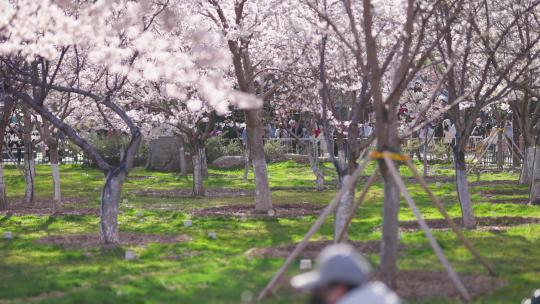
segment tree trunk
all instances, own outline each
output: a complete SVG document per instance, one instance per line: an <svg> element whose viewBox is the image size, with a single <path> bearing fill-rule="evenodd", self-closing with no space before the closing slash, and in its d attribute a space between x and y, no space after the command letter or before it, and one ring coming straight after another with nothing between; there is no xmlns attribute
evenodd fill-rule
<svg viewBox="0 0 540 304"><path fill-rule="evenodd" d="M200 152L199 153L201 162L202 174L203 177L206 178L208 177L208 164L206 154L206 150L204 146L204 145L200 148Z"/></svg>
<svg viewBox="0 0 540 304"><path fill-rule="evenodd" d="M14 104L11 99L7 98L3 98L4 105L1 117L0 124L0 211L9 209L8 202L7 198L4 172L4 163L3 165L4 156L3 152L5 144L5 134L6 128L9 123Z"/></svg>
<svg viewBox="0 0 540 304"><path fill-rule="evenodd" d="M352 208L354 196L354 188L344 193L339 202L336 211L335 221L334 236L334 240L337 241L342 230L346 228L348 215L352 212ZM350 175L344 175L342 185L345 185L350 177ZM348 234L346 231L343 236L343 239L345 242L348 238Z"/></svg>
<svg viewBox="0 0 540 304"><path fill-rule="evenodd" d="M525 148L525 152L524 159L522 163L522 169L519 184L524 185L530 185L532 181L533 170L535 155L535 147L533 146L529 146Z"/></svg>
<svg viewBox="0 0 540 304"><path fill-rule="evenodd" d="M501 133L505 131L499 131L497 135L497 142L496 146L497 150L496 158L497 168L499 170L503 170L504 166L504 162L503 145L503 133Z"/></svg>
<svg viewBox="0 0 540 304"><path fill-rule="evenodd" d="M112 243L114 244L119 242L118 225L117 217L122 187L128 173L133 166L134 160L138 152L142 138L142 136L138 128L132 126L131 131L131 139L125 151L124 158L121 159L118 167L107 170L106 181L103 190L101 199L100 220L101 241L106 244Z"/></svg>
<svg viewBox="0 0 540 304"><path fill-rule="evenodd" d="M1 152L2 150L0 149L0 160L0 211L3 211L8 209L8 204L6 192L5 182L4 173L3 156Z"/></svg>
<svg viewBox="0 0 540 304"><path fill-rule="evenodd" d="M187 174L186 156L185 149L185 142L183 138L184 137L180 137L179 159L180 167L180 171L183 175Z"/></svg>
<svg viewBox="0 0 540 304"><path fill-rule="evenodd" d="M535 153L533 169L531 186L530 191L530 203L534 205L540 205L540 144L536 146Z"/></svg>
<svg viewBox="0 0 540 304"><path fill-rule="evenodd" d="M455 171L456 173L456 188L461 208L462 213L463 225L465 228L474 229L476 225L476 223L472 207L472 204L470 196L466 170L465 155L464 151L461 149L458 143L454 148Z"/></svg>
<svg viewBox="0 0 540 304"><path fill-rule="evenodd" d="M0 211L3 211L8 209L8 203L6 191L6 188L4 172L3 152L4 142L4 135L3 137L4 132L3 131L0 135ZM4 128L0 128L0 132L3 130L5 131L5 126Z"/></svg>
<svg viewBox="0 0 540 304"><path fill-rule="evenodd" d="M149 170L150 169L152 168L152 160L151 162L152 156L152 151L151 144L148 150L148 153L146 161L145 168Z"/></svg>
<svg viewBox="0 0 540 304"><path fill-rule="evenodd" d="M33 151L33 145L31 136L32 134L32 125L30 113L28 109L26 109L23 117L24 121L23 139L24 145L24 163L25 185L25 193L24 200L25 204L31 204L34 202L35 188L35 165Z"/></svg>
<svg viewBox="0 0 540 304"><path fill-rule="evenodd" d="M338 139L338 159L340 168L346 168L347 166L346 154L345 147L346 146L343 139L339 138L341 139ZM343 184L343 183L344 182L340 183Z"/></svg>
<svg viewBox="0 0 540 304"><path fill-rule="evenodd" d="M428 140L428 133L426 130L426 134L424 140L424 141L422 144L423 163L423 173L424 177L427 177L429 174L429 166L427 158Z"/></svg>
<svg viewBox="0 0 540 304"><path fill-rule="evenodd" d="M380 161L379 165L384 183L384 198L382 235L381 250L381 256L380 269L383 281L393 288L396 287L398 250L399 242L399 225L398 218L399 210L400 192L384 161Z"/></svg>
<svg viewBox="0 0 540 304"><path fill-rule="evenodd" d="M204 186L203 181L204 174L203 169L204 171L203 164L203 156L204 150L200 148L198 144L192 144L193 148L192 150L193 174L193 196L204 196L205 194Z"/></svg>
<svg viewBox="0 0 540 304"><path fill-rule="evenodd" d="M255 110L246 110L245 112L248 141L255 179L255 196L256 202L255 209L258 211L269 211L272 207L272 201L268 178L266 161L264 151L263 134L260 121L261 109Z"/></svg>
<svg viewBox="0 0 540 304"><path fill-rule="evenodd" d="M108 244L117 244L119 241L118 226L118 222L117 218L122 186L125 180L127 174L122 165L121 166L109 172L106 177L106 181L102 192L100 214L100 236L103 243Z"/></svg>
<svg viewBox="0 0 540 304"><path fill-rule="evenodd" d="M307 149L308 151L308 157L312 171L314 174L316 178L316 187L317 191L321 191L324 190L324 174L320 168L319 167L319 160L317 154L317 141L313 139L309 143L309 145Z"/></svg>
<svg viewBox="0 0 540 304"><path fill-rule="evenodd" d="M50 157L51 167L53 182L53 186L54 192L53 203L52 208L54 214L61 205L61 187L60 178L59 165L59 161L58 144L48 144Z"/></svg>
<svg viewBox="0 0 540 304"><path fill-rule="evenodd" d="M244 154L244 169L243 180L246 181L247 181L250 167L250 152L249 148L246 147Z"/></svg>
<svg viewBox="0 0 540 304"><path fill-rule="evenodd" d="M511 138L516 145L521 148L519 145L520 137L520 132L521 132L515 117L513 120L513 138ZM520 160L519 155L516 150L515 152L516 147L514 147L510 150L512 151L513 159L513 166L516 167L521 165L521 158Z"/></svg>
<svg viewBox="0 0 540 304"><path fill-rule="evenodd" d="M119 150L119 160L123 159L125 154L125 150L124 147L120 147Z"/></svg>

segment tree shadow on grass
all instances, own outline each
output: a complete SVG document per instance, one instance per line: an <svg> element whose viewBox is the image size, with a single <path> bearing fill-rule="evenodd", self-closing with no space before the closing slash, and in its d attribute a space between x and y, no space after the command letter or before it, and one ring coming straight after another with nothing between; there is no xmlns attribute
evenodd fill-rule
<svg viewBox="0 0 540 304"><path fill-rule="evenodd" d="M37 228L37 230L43 230L47 231L49 230L49 226L57 221L57 217L53 215L49 216L48 216L47 220L39 225Z"/></svg>
<svg viewBox="0 0 540 304"><path fill-rule="evenodd" d="M496 234L476 231L466 233L468 238L475 248L479 250L480 254L487 259L494 268L499 278L507 282L506 286L498 290L494 290L493 294L481 296L479 303L509 303L523 298L529 294L531 290L538 287L538 278L540 274L540 265L537 260L540 255L540 248L537 243L520 235L510 234L504 232ZM464 274L471 274L488 275L486 271L455 237L451 232L437 232L436 237L444 252L457 272ZM418 233L418 239L410 238L415 244L408 249L406 255L400 258L401 267L405 269L443 269L424 238Z"/></svg>
<svg viewBox="0 0 540 304"><path fill-rule="evenodd" d="M1 224L9 220L10 218L11 220L12 214L10 213L8 213L0 219L0 224Z"/></svg>

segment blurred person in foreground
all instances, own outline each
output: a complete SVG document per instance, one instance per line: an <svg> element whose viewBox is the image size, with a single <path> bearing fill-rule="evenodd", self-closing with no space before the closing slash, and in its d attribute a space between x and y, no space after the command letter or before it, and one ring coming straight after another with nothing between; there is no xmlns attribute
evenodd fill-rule
<svg viewBox="0 0 540 304"><path fill-rule="evenodd" d="M326 247L318 257L318 268L312 271L295 276L291 280L291 285L296 289L312 293L309 303L318 304L397 304L401 303L399 297L382 282L369 282L369 275L371 268L368 262L351 246L347 244L337 244Z"/></svg>

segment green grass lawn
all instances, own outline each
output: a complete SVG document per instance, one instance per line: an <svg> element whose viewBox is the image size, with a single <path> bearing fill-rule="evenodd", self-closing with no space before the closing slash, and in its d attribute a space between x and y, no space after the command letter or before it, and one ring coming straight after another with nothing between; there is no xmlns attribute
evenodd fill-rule
<svg viewBox="0 0 540 304"><path fill-rule="evenodd" d="M125 185L119 220L121 231L163 234L186 234L193 238L191 242L172 244L153 244L131 248L140 257L135 261L124 261L125 246L120 248L65 249L57 246L36 244L35 240L44 236L74 233L97 233L99 220L94 216L0 216L0 235L10 230L17 236L12 240L0 239L0 303L241 303L241 299L257 294L284 261L279 258L248 258L243 254L250 248L271 246L299 241L316 218L311 216L288 219L253 219L241 220L217 218L193 218L193 227L186 228L182 225L191 209L237 203L253 204L253 197L211 198L160 198L134 195L129 191L149 189L161 190L184 188L191 189L191 177L165 173L151 172L138 167L129 175L149 178L129 178ZM474 303L518 303L534 289L540 287L540 225L514 226L497 234L487 231L465 231L466 236L495 266L499 274L508 284L493 294L476 299ZM75 166L61 166L63 197L88 197L88 207L98 207L103 174L97 170ZM357 213L350 230L351 240L378 240L380 236L382 188L380 182L372 188L365 204ZM421 232L402 232L401 238L408 248L399 254L399 269L443 270ZM504 189L504 186L491 185L471 188L475 214L479 216L517 216L540 217L540 207L512 204L489 204L479 190L486 189ZM269 165L271 187L314 186L314 178L308 166L288 161ZM451 232L435 231L435 235L457 272L467 274L485 274L484 270L460 244ZM210 170L210 177L204 182L207 188L220 187L253 189L253 175L244 182L241 170ZM278 203L304 202L326 205L336 190L317 191L279 191L273 192L273 202ZM442 198L450 214L459 218L460 210L453 183L444 183L438 188L432 184L433 191ZM9 199L20 198L24 191L24 180L17 169L8 167L5 171ZM36 187L38 199L52 197L52 182L48 166L38 166ZM409 189L426 218L437 218L441 217L417 184L410 184ZM295 303L304 300L283 287L268 303ZM481 180L517 180L518 175L505 173L489 173L481 176ZM332 239L332 222L330 218L314 239ZM399 220L410 220L414 217L403 200ZM441 165L430 170L434 174L451 176L452 171ZM442 299L430 299L411 303L452 303L456 301ZM327 179L335 184L335 177L331 165L327 164ZM207 234L210 230L217 232L217 239L208 239ZM378 254L367 256L375 265L378 261ZM299 271L296 263L290 271L291 276ZM405 168L401 168L403 176L412 176ZM502 195L495 198L522 197ZM470 181L476 181L476 176L471 176ZM374 169L371 165L366 174Z"/></svg>

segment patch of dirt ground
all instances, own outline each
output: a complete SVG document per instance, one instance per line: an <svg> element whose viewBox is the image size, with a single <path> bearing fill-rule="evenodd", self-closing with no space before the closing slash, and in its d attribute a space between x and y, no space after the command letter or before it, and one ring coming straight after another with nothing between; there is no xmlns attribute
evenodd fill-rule
<svg viewBox="0 0 540 304"><path fill-rule="evenodd" d="M492 186L496 185L501 186L509 186L509 187L518 185L518 181L516 180L494 180L490 181L477 181L469 183L470 185L474 187L479 186Z"/></svg>
<svg viewBox="0 0 540 304"><path fill-rule="evenodd" d="M525 189L484 189L479 191L480 194L485 195L528 195L529 191Z"/></svg>
<svg viewBox="0 0 540 304"><path fill-rule="evenodd" d="M436 175L432 176L425 177L423 178L427 181L425 182L432 183L437 182L446 183L453 182L454 180L454 178L452 177ZM414 177L407 177L403 180L407 183L418 183L418 180Z"/></svg>
<svg viewBox="0 0 540 304"><path fill-rule="evenodd" d="M504 216L500 217L477 217L476 220L477 224L477 228L489 229L506 227L522 225L527 224L535 224L540 223L540 218L528 217L519 217ZM425 219L426 222L429 228L434 229L450 229L449 225L445 219ZM407 230L419 230L420 227L417 221L401 221L399 224L400 228ZM462 227L462 218L453 218L454 223Z"/></svg>
<svg viewBox="0 0 540 304"><path fill-rule="evenodd" d="M156 177L154 176L135 175L131 175L126 179L131 180L143 180L152 179L156 179Z"/></svg>
<svg viewBox="0 0 540 304"><path fill-rule="evenodd" d="M525 205L529 204L529 200L525 198L510 198L506 199L489 199L485 201L481 201L484 202L495 204L516 204Z"/></svg>
<svg viewBox="0 0 540 304"><path fill-rule="evenodd" d="M45 198L43 199L36 199L33 204L25 204L22 199L9 200L8 205L8 211L0 211L0 214L23 215L53 215L52 206L52 198ZM63 198L61 204L56 211L54 215L99 215L99 209L86 207L90 199L83 197L70 197L68 198Z"/></svg>
<svg viewBox="0 0 540 304"><path fill-rule="evenodd" d="M178 198L193 197L192 190L188 189L174 189L172 190L141 190L129 191L129 194L154 197ZM254 196L254 190L244 189L222 188L209 188L204 190L206 191L205 197L215 198L216 197L225 197L248 196Z"/></svg>
<svg viewBox="0 0 540 304"><path fill-rule="evenodd" d="M336 189L336 185L328 185L328 183L326 183L322 188L321 190L318 190L316 186L281 186L271 187L270 190L273 191L319 191L332 189Z"/></svg>
<svg viewBox="0 0 540 304"><path fill-rule="evenodd" d="M257 212L252 205L243 204L233 205L228 205L192 210L192 216L203 217L267 217L271 218L280 217L293 217L313 215L319 215L321 211L325 206L316 204L306 203L289 203L285 204L274 204L273 209L268 212Z"/></svg>
<svg viewBox="0 0 540 304"><path fill-rule="evenodd" d="M274 257L285 258L293 251L297 244L286 244L271 247L261 248L252 248L246 251L244 254L247 258L260 257ZM315 259L322 249L334 243L332 240L328 240L326 241L315 241L309 242L306 248L301 252L300 256L306 258ZM351 241L350 244L363 254L379 253L380 249L380 241ZM399 250L405 250L405 245L401 244L399 246Z"/></svg>
<svg viewBox="0 0 540 304"><path fill-rule="evenodd" d="M445 298L459 298L459 294L446 272L440 272L421 270L408 270L398 272L397 279L397 292L400 297L407 299ZM502 279L481 275L459 275L462 281L473 298L483 295L490 294L505 286L506 282Z"/></svg>
<svg viewBox="0 0 540 304"><path fill-rule="evenodd" d="M67 248L83 248L98 247L103 245L100 240L100 236L97 234L67 234L65 235L58 235L43 237L35 241L37 244L58 245ZM150 243L161 243L166 244L191 241L191 237L184 235L163 235L155 234L133 233L121 232L119 235L119 245L140 246Z"/></svg>

